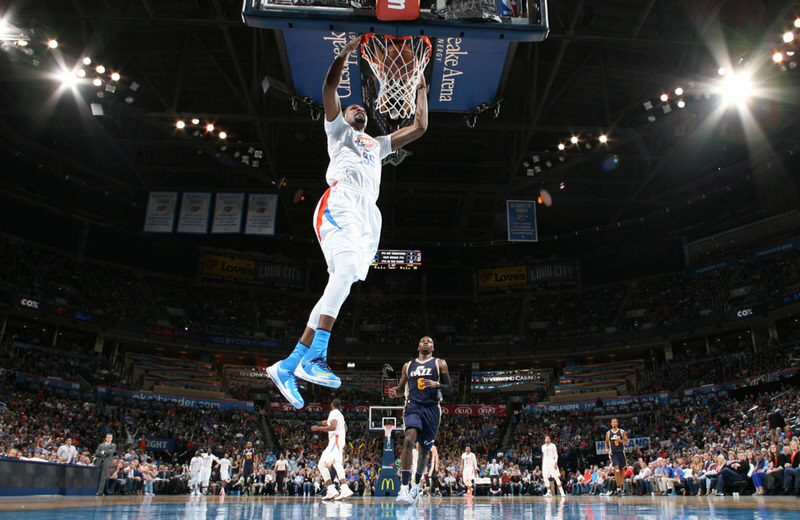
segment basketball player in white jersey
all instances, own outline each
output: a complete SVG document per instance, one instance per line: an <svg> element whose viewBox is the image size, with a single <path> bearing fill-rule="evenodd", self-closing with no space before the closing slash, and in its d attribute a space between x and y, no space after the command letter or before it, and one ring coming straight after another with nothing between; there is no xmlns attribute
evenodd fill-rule
<svg viewBox="0 0 800 520"><path fill-rule="evenodd" d="M202 489L202 494L207 494L212 468L213 463L220 461L214 454L209 451L205 451L201 456L203 464L200 476L200 482Z"/></svg>
<svg viewBox="0 0 800 520"><path fill-rule="evenodd" d="M354 494L346 482L346 475L343 465L343 449L345 444L346 424L343 415L340 410L342 402L338 399L334 399L331 404L331 410L327 420L322 422L321 426L313 425L311 431L328 432L329 443L320 457L318 467L327 487L327 492L323 500L342 500ZM330 472L331 465L338 475L340 483L340 491L337 492L332 480Z"/></svg>
<svg viewBox="0 0 800 520"><path fill-rule="evenodd" d="M560 494L565 495L560 478L560 472L558 468L558 455L556 446L551 441L550 436L545 436L545 441L541 448L542 452L542 477L544 482L547 487L547 492L544 496L552 496L549 479L552 478Z"/></svg>
<svg viewBox="0 0 800 520"><path fill-rule="evenodd" d="M346 44L330 66L323 85L323 99L328 150L331 161L326 174L326 180L330 186L319 202L314 215L313 226L328 267L329 279L322 296L312 310L305 329L292 354L266 369L270 377L287 400L298 410L305 404L298 388L297 378L326 387L339 388L341 379L333 374L327 362L327 351L331 330L353 283L366 278L369 267L376 253L380 237L382 218L376 203L379 195L382 160L391 153L421 137L427 129L428 111L424 74L417 88L415 117L413 123L388 135L374 138L366 134L367 112L361 105L351 105L342 110L338 89L349 56L361 43L362 37L357 37Z"/></svg>
<svg viewBox="0 0 800 520"><path fill-rule="evenodd" d="M203 459L201 456L201 451L198 450L195 455L191 460L189 466L190 476L188 485L191 490L191 495L194 496L200 495L201 474L203 467Z"/></svg>
<svg viewBox="0 0 800 520"><path fill-rule="evenodd" d="M467 446L461 456L462 462L462 481L467 488L466 497L471 497L473 493L473 489L477 468L477 460L475 454L471 452L471 448Z"/></svg>
<svg viewBox="0 0 800 520"><path fill-rule="evenodd" d="M219 493L221 495L225 495L226 491L225 490L231 479L230 470L232 463L227 453L225 453L223 457L218 460L219 469L220 473L221 489Z"/></svg>

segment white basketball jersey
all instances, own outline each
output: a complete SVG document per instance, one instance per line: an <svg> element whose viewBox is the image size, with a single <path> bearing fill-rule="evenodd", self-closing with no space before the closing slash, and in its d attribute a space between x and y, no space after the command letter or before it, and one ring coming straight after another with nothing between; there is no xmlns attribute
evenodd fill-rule
<svg viewBox="0 0 800 520"><path fill-rule="evenodd" d="M329 414L327 421L330 425L332 420L336 420L337 424L335 429L328 432L329 440L329 444L338 444L339 449L343 447L345 443L345 439L346 427L343 415L338 409L333 409Z"/></svg>
<svg viewBox="0 0 800 520"><path fill-rule="evenodd" d="M541 446L543 457L543 463L550 463L551 465L556 462L557 462L558 458L557 449L554 443L544 444Z"/></svg>
<svg viewBox="0 0 800 520"><path fill-rule="evenodd" d="M465 451L461 456L462 458L465 471L470 470L474 471L477 466L476 458L475 454L471 452L468 455Z"/></svg>
<svg viewBox="0 0 800 520"><path fill-rule="evenodd" d="M377 200L379 193L381 178L382 160L391 153L391 139L388 135L374 138L363 132L359 132L348 124L341 112L334 121L330 122L326 119L324 124L328 143L328 153L331 160L326 175L327 185L332 185L338 181L360 188Z"/></svg>

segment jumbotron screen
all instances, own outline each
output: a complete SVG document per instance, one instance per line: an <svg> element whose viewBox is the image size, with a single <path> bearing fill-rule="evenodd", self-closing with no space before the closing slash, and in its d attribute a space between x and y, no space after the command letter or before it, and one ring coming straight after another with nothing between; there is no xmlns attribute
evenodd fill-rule
<svg viewBox="0 0 800 520"><path fill-rule="evenodd" d="M379 249L371 265L374 269L391 270L414 270L419 269L422 264L422 255L420 250L381 250Z"/></svg>

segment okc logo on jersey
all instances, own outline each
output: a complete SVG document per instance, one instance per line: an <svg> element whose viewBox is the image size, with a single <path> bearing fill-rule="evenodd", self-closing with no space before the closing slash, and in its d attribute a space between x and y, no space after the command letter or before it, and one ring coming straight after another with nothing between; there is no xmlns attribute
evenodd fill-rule
<svg viewBox="0 0 800 520"><path fill-rule="evenodd" d="M377 145L377 141L368 136L363 135L359 135L356 139L356 145L368 151L373 150Z"/></svg>

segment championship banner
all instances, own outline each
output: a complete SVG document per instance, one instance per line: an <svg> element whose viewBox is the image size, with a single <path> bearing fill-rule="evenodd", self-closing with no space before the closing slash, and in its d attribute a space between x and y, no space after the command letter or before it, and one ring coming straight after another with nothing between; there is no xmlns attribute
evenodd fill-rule
<svg viewBox="0 0 800 520"><path fill-rule="evenodd" d="M508 241L521 241L538 242L538 237L536 219L535 201L530 201L507 200L507 215L508 237Z"/></svg>
<svg viewBox="0 0 800 520"><path fill-rule="evenodd" d="M175 211L177 203L178 192L162 192L150 192L149 195L143 230L144 232L159 233L170 233L173 231Z"/></svg>
<svg viewBox="0 0 800 520"><path fill-rule="evenodd" d="M207 399L190 397L167 394L161 394L145 391L134 391L125 389L100 386L96 387L98 398L104 398L111 395L139 400L156 401L173 404L188 408L210 408L222 411L243 409L249 411L254 411L254 403L250 401L224 400L216 399Z"/></svg>
<svg viewBox="0 0 800 520"><path fill-rule="evenodd" d="M646 437L639 437L635 438L629 438L630 443L626 446L624 446L624 452L627 453L633 452L634 448L647 448L650 444L650 439ZM606 446L605 441L596 441L595 443L597 455L606 455L609 453Z"/></svg>
<svg viewBox="0 0 800 520"><path fill-rule="evenodd" d="M526 266L514 266L501 268L483 269L478 271L478 284L479 288L488 288L525 285L527 284L527 270Z"/></svg>
<svg viewBox="0 0 800 520"><path fill-rule="evenodd" d="M534 369L495 371L473 372L471 380L471 389L474 391L489 391L501 389L505 389L517 391L523 389L521 387L541 388L547 386L549 379L549 371L538 370Z"/></svg>
<svg viewBox="0 0 800 520"><path fill-rule="evenodd" d="M578 272L576 263L554 263L552 264L541 264L528 267L528 285L577 285L578 281Z"/></svg>
<svg viewBox="0 0 800 520"><path fill-rule="evenodd" d="M497 96L500 81L508 54L509 42L500 40L468 39L453 37L437 38L431 57L432 64L431 85L428 104L431 111L455 111L466 112L475 111L479 105L493 103Z"/></svg>
<svg viewBox="0 0 800 520"><path fill-rule="evenodd" d="M348 41L356 37L356 33L303 30L282 31L282 34L295 91L299 96L310 98L318 105L322 106L322 86L331 63ZM363 105L360 64L360 52L352 52L349 56L343 71L337 92L340 98L342 108L354 104ZM320 129L323 121L319 121Z"/></svg>
<svg viewBox="0 0 800 520"><path fill-rule="evenodd" d="M177 229L177 233L206 234L208 229L208 223L210 212L211 193L199 192L184 192L182 196L182 200Z"/></svg>
<svg viewBox="0 0 800 520"><path fill-rule="evenodd" d="M251 281L255 280L255 261L216 255L205 255L202 266L202 273L206 275L225 278L232 278Z"/></svg>
<svg viewBox="0 0 800 520"><path fill-rule="evenodd" d="M241 226L244 198L244 193L217 193L215 202L214 215L211 234L234 234L241 232Z"/></svg>
<svg viewBox="0 0 800 520"><path fill-rule="evenodd" d="M275 222L278 202L278 198L277 194L249 194L245 228L245 235L275 235Z"/></svg>

